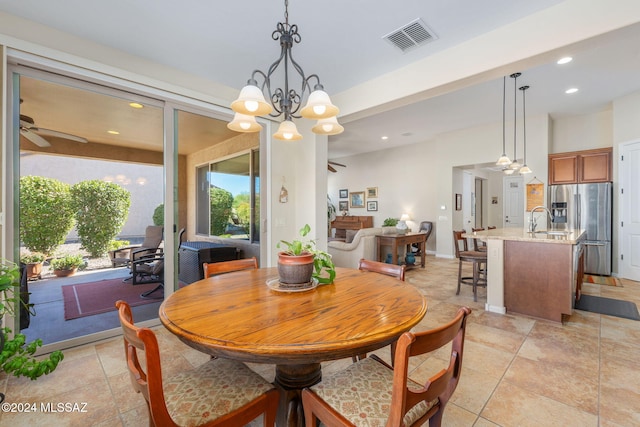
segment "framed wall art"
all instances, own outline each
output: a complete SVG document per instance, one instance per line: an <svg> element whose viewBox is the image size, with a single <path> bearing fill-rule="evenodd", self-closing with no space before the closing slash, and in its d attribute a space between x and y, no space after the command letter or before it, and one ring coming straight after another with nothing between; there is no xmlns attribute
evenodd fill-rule
<svg viewBox="0 0 640 427"><path fill-rule="evenodd" d="M367 193L366 195L367 199L370 198L377 198L378 196L378 188L376 187L371 187L367 188Z"/></svg>
<svg viewBox="0 0 640 427"><path fill-rule="evenodd" d="M361 192L352 192L349 194L350 198L350 207L353 208L364 208L364 191L359 191Z"/></svg>
<svg viewBox="0 0 640 427"><path fill-rule="evenodd" d="M348 190L346 189L340 189L339 192L339 198L344 199L348 198Z"/></svg>
<svg viewBox="0 0 640 427"><path fill-rule="evenodd" d="M458 211L462 210L462 195L458 193L456 194L455 195L455 210Z"/></svg>
<svg viewBox="0 0 640 427"><path fill-rule="evenodd" d="M377 211L378 209L378 202L376 201L367 201L367 211Z"/></svg>
<svg viewBox="0 0 640 427"><path fill-rule="evenodd" d="M348 201L339 201L339 209L337 210L341 211L339 212L348 211L349 207L348 206Z"/></svg>

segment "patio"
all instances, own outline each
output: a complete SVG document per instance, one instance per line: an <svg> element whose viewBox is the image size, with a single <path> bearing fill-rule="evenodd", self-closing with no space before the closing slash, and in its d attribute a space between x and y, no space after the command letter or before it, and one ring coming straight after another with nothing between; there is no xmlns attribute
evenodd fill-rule
<svg viewBox="0 0 640 427"><path fill-rule="evenodd" d="M119 323L116 311L108 312L69 320L65 320L62 286L67 285L92 282L111 279L123 279L129 276L129 269L125 267L111 268L111 263L107 255L100 258L89 259L87 268L69 277L59 278L53 275L48 267L43 268L42 280L29 281L30 302L35 304L36 315L31 317L30 326L21 331L27 338L27 342L38 338L42 339L45 345L80 337L119 327ZM157 317L158 308L163 299L158 299L151 303L139 306L133 307L134 315L142 321L152 319ZM74 253L82 253L79 248L79 244L66 244L61 247L57 254Z"/></svg>

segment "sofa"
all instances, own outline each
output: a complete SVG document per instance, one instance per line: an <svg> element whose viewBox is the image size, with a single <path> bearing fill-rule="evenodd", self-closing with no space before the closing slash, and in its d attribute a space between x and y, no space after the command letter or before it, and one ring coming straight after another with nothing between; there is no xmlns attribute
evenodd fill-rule
<svg viewBox="0 0 640 427"><path fill-rule="evenodd" d="M383 234L394 234L398 232L395 226L381 227L365 228L358 230L354 233L352 241L351 236L347 233L347 240L343 242L341 241L328 241L328 251L337 267L358 268L358 263L360 259L377 260L376 247L377 242L375 236ZM383 248L389 250L388 246Z"/></svg>

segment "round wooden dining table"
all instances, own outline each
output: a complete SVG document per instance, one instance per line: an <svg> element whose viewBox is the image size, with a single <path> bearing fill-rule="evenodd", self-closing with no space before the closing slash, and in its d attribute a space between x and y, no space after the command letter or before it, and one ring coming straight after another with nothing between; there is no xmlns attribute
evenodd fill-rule
<svg viewBox="0 0 640 427"><path fill-rule="evenodd" d="M212 355L247 362L276 364L275 384L281 389L281 400L278 415L278 425L304 425L300 394L302 389L318 383L321 379L321 362L355 356L381 348L393 342L404 332L416 325L426 314L427 300L414 286L386 275L352 269L337 268L337 275L333 284L321 285L314 289L301 292L281 292L267 286L267 282L278 277L277 268L263 268L219 275L193 283L173 293L160 305L159 316L164 326L188 346Z"/></svg>

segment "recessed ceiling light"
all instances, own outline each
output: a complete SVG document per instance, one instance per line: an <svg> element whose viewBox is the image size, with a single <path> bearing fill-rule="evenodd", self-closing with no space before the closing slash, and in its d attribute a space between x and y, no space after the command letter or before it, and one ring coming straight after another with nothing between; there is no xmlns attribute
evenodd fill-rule
<svg viewBox="0 0 640 427"><path fill-rule="evenodd" d="M579 89L577 88L570 88L565 91L566 94L572 94L578 92Z"/></svg>
<svg viewBox="0 0 640 427"><path fill-rule="evenodd" d="M388 140L388 136L382 136L381 139L384 140Z"/></svg>
<svg viewBox="0 0 640 427"><path fill-rule="evenodd" d="M142 109L144 106L142 104L135 102L130 102L129 105L130 107L138 109Z"/></svg>
<svg viewBox="0 0 640 427"><path fill-rule="evenodd" d="M557 61L557 64L560 65L566 64L572 61L573 58L568 56L562 58Z"/></svg>
<svg viewBox="0 0 640 427"><path fill-rule="evenodd" d="M121 133L115 130L108 130L107 133L114 135L118 135Z"/></svg>

